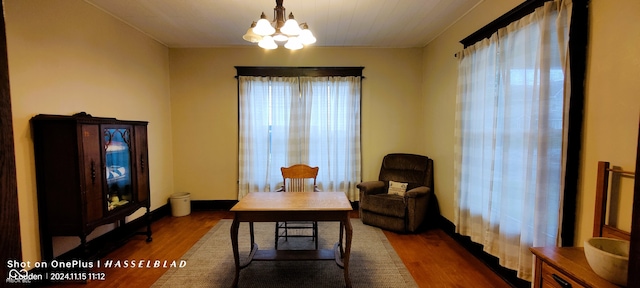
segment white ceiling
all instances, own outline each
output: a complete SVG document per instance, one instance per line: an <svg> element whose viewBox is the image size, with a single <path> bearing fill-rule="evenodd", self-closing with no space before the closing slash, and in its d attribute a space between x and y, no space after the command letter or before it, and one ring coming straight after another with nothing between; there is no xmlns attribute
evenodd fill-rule
<svg viewBox="0 0 640 288"><path fill-rule="evenodd" d="M436 37L483 0L284 0L283 4L288 15L291 11L299 23L306 22L317 39L316 46L387 47L423 47ZM243 45L256 45L245 41L242 37L253 21L257 21L263 11L272 20L276 0L85 0L169 47L223 47Z"/></svg>

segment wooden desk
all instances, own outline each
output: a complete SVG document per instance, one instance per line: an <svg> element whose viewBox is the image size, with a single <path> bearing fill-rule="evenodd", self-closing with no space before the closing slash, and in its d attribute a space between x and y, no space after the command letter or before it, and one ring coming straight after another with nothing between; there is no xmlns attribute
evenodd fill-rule
<svg viewBox="0 0 640 288"><path fill-rule="evenodd" d="M338 265L343 268L346 287L351 287L348 269L352 238L352 228L349 217L349 213L352 209L351 205L345 194L341 192L257 192L249 194L243 198L230 210L235 213L230 231L236 269L233 286L237 288L240 270L247 266L253 261L300 260L335 260ZM253 222L294 221L340 221L340 235L338 241L332 249L306 250L260 250L254 240ZM240 261L238 242L238 231L240 222L249 222L251 242L251 251L245 260ZM343 244L343 232L345 237Z"/></svg>
<svg viewBox="0 0 640 288"><path fill-rule="evenodd" d="M535 247L529 249L536 257L534 282L532 287L536 288L557 287L569 287L576 288L583 287L606 288L621 287L606 280L595 274L587 262L584 252L583 247ZM560 284L562 283L569 284L570 286Z"/></svg>

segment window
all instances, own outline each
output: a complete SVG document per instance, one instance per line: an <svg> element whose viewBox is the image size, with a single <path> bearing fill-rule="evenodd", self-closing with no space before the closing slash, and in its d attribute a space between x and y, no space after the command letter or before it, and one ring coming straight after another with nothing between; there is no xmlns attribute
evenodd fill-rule
<svg viewBox="0 0 640 288"><path fill-rule="evenodd" d="M482 40L460 52L458 87L457 129L456 194L457 204L454 222L458 233L469 236L475 242L482 244L486 252L499 258L500 265L517 271L518 277L530 281L532 277L532 256L528 249L537 246L553 246L558 245L565 175L566 149L563 143L567 133L565 119L567 114L570 79L568 39L572 6L571 1L558 0L547 2L531 14L500 29L488 39Z"/></svg>
<svg viewBox="0 0 640 288"><path fill-rule="evenodd" d="M355 186L361 178L360 141L360 76L307 76L291 77L269 76L243 76L239 71L239 199L250 192L267 191L275 191L283 184L280 168L299 163L320 167L317 179L319 188L323 191L344 191L352 202L357 200L358 194Z"/></svg>

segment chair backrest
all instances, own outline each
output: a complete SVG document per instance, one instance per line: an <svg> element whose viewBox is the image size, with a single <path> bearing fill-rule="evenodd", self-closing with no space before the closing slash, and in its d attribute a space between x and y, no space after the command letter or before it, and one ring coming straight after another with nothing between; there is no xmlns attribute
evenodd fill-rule
<svg viewBox="0 0 640 288"><path fill-rule="evenodd" d="M386 155L383 159L380 171L379 180L388 183L388 181L393 181L409 183L408 189L420 186L425 186L434 189L433 170L433 160L425 156L420 155L397 153Z"/></svg>
<svg viewBox="0 0 640 288"><path fill-rule="evenodd" d="M307 165L303 164L298 164L288 167L282 167L281 170L283 178L283 190L286 192L305 192L307 191L312 192L316 191L316 179L319 169L318 167L311 167Z"/></svg>

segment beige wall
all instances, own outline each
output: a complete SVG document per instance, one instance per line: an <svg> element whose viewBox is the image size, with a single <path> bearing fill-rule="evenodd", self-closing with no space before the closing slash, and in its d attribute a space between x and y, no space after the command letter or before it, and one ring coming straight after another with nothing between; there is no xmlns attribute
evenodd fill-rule
<svg viewBox="0 0 640 288"><path fill-rule="evenodd" d="M609 1L605 0L591 0L590 12L591 26L589 34L590 42L588 53L585 113L582 158L584 164L581 168L580 195L578 202L578 224L577 235L581 235L580 244L591 235L594 216L597 161L609 161L613 165L631 171L635 170L640 108L640 49L640 22L628 20L640 18L640 1L634 0ZM633 180L623 178L620 201L614 204L621 205L618 216L620 228L630 231Z"/></svg>
<svg viewBox="0 0 640 288"><path fill-rule="evenodd" d="M81 0L4 0L15 140L21 232L25 260L39 260L36 192L32 142L28 120L38 113L69 114L85 111L94 115L149 121L149 139L152 199L152 210L165 204L171 193L181 191L191 192L194 200L215 200L236 199L237 184L237 91L234 66L364 66L362 113L363 164L363 180L376 179L382 155L392 152L418 153L432 157L435 162L436 189L443 215L453 221L453 137L457 65L453 54L463 48L458 41L519 4L522 0L485 0L438 38L423 49L325 48L315 47L293 52L284 50L264 51L255 47L184 49L169 49ZM636 51L640 44L640 24L627 19L637 19L640 2L633 0L612 1L592 0L584 133L578 211L577 245L590 234L593 214L595 177L595 161L606 160L627 169L634 168L640 98L637 93L640 89L640 59ZM631 213L622 205L619 219L623 226Z"/></svg>
<svg viewBox="0 0 640 288"><path fill-rule="evenodd" d="M284 49L265 51L256 47L231 48L189 49L170 49L172 115L173 119L175 190L192 193L192 199L237 199L237 145L237 123L238 115L236 70L233 66L364 66L363 75L362 122L363 180L377 180L382 157L389 152L401 152L425 154L425 122L421 121L424 107L414 104L421 102L421 65L422 49L409 49L324 48L314 47L292 52Z"/></svg>
<svg viewBox="0 0 640 288"><path fill-rule="evenodd" d="M593 212L597 161L608 161L627 170L634 170L637 143L640 100L640 80L640 57L637 50L640 45L640 24L636 21L629 21L640 16L640 2L635 0L612 1L602 0L591 0L590 14L591 20L589 36L590 40L587 69L585 116L581 167L577 213L576 245L581 246L583 241L591 235L593 222ZM459 41L504 13L520 4L522 0L506 0L483 2L424 49L423 67L424 71L422 83L426 110L425 116L427 139L437 137L438 141L428 141L427 152L434 157L437 190L443 215L449 220L454 221L453 176L454 128L457 62L453 55L463 48ZM633 184L622 184L619 223L621 228L630 225L630 199Z"/></svg>
<svg viewBox="0 0 640 288"><path fill-rule="evenodd" d="M164 205L173 189L171 116L169 90L169 74L168 49L164 46L81 0L4 0L14 132L21 233L24 261L40 260L33 146L28 119L39 113L69 115L83 111L95 116L114 117L125 120L139 120L150 121L148 127L152 209Z"/></svg>

